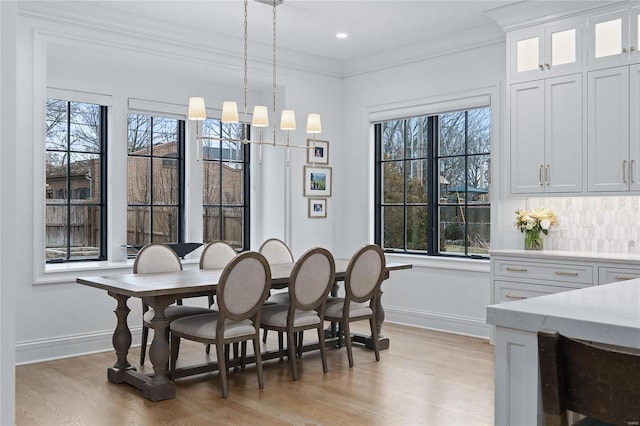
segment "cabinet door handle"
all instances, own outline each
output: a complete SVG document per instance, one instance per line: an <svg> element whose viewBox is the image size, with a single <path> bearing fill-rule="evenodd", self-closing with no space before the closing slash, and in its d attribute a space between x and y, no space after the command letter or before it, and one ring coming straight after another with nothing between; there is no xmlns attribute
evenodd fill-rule
<svg viewBox="0 0 640 426"><path fill-rule="evenodd" d="M627 183L626 173L627 165L627 160L623 160L622 171L623 179L623 183Z"/></svg>
<svg viewBox="0 0 640 426"><path fill-rule="evenodd" d="M542 175L543 165L540 165L539 168L539 185L542 186L543 184L542 179Z"/></svg>
<svg viewBox="0 0 640 426"><path fill-rule="evenodd" d="M571 272L559 271L555 271L555 274L559 275L568 276L577 276L580 275L576 272Z"/></svg>
<svg viewBox="0 0 640 426"><path fill-rule="evenodd" d="M542 71L544 71L544 66L541 64L539 64L539 69Z"/></svg>
<svg viewBox="0 0 640 426"><path fill-rule="evenodd" d="M550 184L549 179L549 166L548 163L545 167L544 177L545 181L545 185L549 185Z"/></svg>
<svg viewBox="0 0 640 426"><path fill-rule="evenodd" d="M630 161L629 170L629 174L631 183L635 183L634 172L635 159Z"/></svg>
<svg viewBox="0 0 640 426"><path fill-rule="evenodd" d="M546 63L545 66L547 70L550 70L551 68L550 64Z"/></svg>
<svg viewBox="0 0 640 426"><path fill-rule="evenodd" d="M635 50L634 46L630 46L630 52L636 51Z"/></svg>
<svg viewBox="0 0 640 426"><path fill-rule="evenodd" d="M528 270L527 268L523 268L507 267L506 269L507 271L518 272L527 272Z"/></svg>
<svg viewBox="0 0 640 426"><path fill-rule="evenodd" d="M622 53L627 53L627 49L623 47L622 49Z"/></svg>
<svg viewBox="0 0 640 426"><path fill-rule="evenodd" d="M527 296L514 296L507 294L504 296L508 299L517 300L529 299L528 298Z"/></svg>
<svg viewBox="0 0 640 426"><path fill-rule="evenodd" d="M614 279L619 280L631 280L636 278L638 277L628 276L615 276Z"/></svg>

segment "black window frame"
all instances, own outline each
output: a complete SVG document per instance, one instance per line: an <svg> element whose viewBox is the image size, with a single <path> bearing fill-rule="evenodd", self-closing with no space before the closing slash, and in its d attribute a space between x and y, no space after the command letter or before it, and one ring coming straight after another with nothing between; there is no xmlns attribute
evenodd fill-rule
<svg viewBox="0 0 640 426"><path fill-rule="evenodd" d="M439 114L430 114L418 117L410 117L374 123L374 182L375 186L374 205L374 242L382 247L384 251L390 253L459 258L488 259L490 254L475 254L469 253L468 232L468 224L465 220L464 235L464 253L450 253L440 250L440 228L441 224L440 207L447 206L463 207L466 215L469 210L469 190L468 183L463 193L463 202L457 204L453 203L443 203L440 196L440 181L439 164L440 160L454 157L439 154ZM408 161L427 160L427 201L423 203L407 203L407 179L403 177L403 203L383 203L383 183L382 170L385 163L402 161L405 166ZM402 158L383 159L383 123L389 121L403 121L403 144L407 143L406 121L416 118L424 118L428 119L427 130L427 157L407 157L406 144L402 150ZM427 215L427 225L424 230L426 237L426 250L417 250L407 249L407 208L417 206L426 206L428 210ZM392 248L384 246L383 236L384 232L382 210L390 206L401 207L403 211L403 236L404 240L402 248ZM469 153L468 112L476 108L466 108L456 112L465 112L465 151L463 155L465 160L465 182L468 182L469 162L469 157L491 154L491 149L487 152ZM491 206L490 200L485 203L473 204L473 206ZM487 106L480 108L491 108Z"/></svg>
<svg viewBox="0 0 640 426"><path fill-rule="evenodd" d="M71 223L71 207L76 206L95 206L100 208L99 221L99 256L71 256L71 236L72 230L70 225L66 227L66 257L47 258L45 254L45 264L97 261L102 261L107 259L107 177L108 112L108 106L90 102L71 101L67 99L47 98L47 104L50 100L66 102L66 149L50 149L45 145L45 153L52 152L61 152L69 158L75 153L80 154L87 152L70 149L73 135L71 131L71 109L72 104L90 104L99 106L100 136L99 134L100 146L98 154L100 171L99 184L100 197L97 203L86 203L76 204L72 202L73 198L66 195L72 194L71 183L71 161L66 161L66 184L64 189L58 190L64 192L64 197L60 198L53 196L53 191L45 190L45 222L47 217L46 209L52 199L65 199L66 217L67 223ZM47 180L46 171L45 172L45 185ZM51 191L53 198L48 198ZM46 248L46 234L45 236L45 250ZM59 203L54 204L60 208Z"/></svg>

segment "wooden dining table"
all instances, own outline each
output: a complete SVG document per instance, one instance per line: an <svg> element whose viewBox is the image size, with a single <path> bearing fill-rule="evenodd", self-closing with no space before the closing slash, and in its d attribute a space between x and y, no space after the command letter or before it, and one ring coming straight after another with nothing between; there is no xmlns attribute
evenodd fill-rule
<svg viewBox="0 0 640 426"><path fill-rule="evenodd" d="M107 370L108 381L115 383L127 383L141 390L146 398L152 401L159 401L175 397L176 386L169 376L168 365L170 352L168 338L169 322L165 315L165 308L179 299L211 295L215 291L223 269L186 269L178 272L173 272L84 277L77 278L76 283L104 290L117 301L115 312L117 321L112 340L117 358L116 363ZM134 366L128 362L127 357L132 341L132 336L126 320L130 311L126 301L131 297L139 298L155 310L155 315L152 321L154 332L153 338L149 351L149 358L153 366L154 374L148 375L139 373ZM281 289L287 287L293 263L271 264L271 289ZM344 280L349 259L335 259L336 273L336 281ZM376 319L382 348L388 348L388 340L380 334L385 312L380 304ZM413 265L404 263L386 263L386 280L390 271L409 269ZM370 346L366 341L368 337L360 336L355 340ZM195 373L206 371L194 369Z"/></svg>

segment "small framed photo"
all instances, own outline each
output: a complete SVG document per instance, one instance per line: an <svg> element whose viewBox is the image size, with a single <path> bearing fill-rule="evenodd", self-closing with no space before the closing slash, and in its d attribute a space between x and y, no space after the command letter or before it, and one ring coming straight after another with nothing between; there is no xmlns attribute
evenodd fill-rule
<svg viewBox="0 0 640 426"><path fill-rule="evenodd" d="M308 201L308 218L327 218L327 213L326 209L327 205L327 200L323 199L309 198Z"/></svg>
<svg viewBox="0 0 640 426"><path fill-rule="evenodd" d="M332 182L331 167L322 167L304 166L304 197L331 197L331 184Z"/></svg>
<svg viewBox="0 0 640 426"><path fill-rule="evenodd" d="M311 163L328 164L329 160L329 142L327 141L311 139L307 139L307 163Z"/></svg>

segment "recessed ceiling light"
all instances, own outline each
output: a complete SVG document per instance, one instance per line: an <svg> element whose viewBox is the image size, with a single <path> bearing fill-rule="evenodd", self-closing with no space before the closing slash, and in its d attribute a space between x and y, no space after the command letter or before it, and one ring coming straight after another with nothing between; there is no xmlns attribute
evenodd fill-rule
<svg viewBox="0 0 640 426"><path fill-rule="evenodd" d="M348 34L344 32L339 32L336 34L336 38L340 39L344 39L348 38Z"/></svg>

